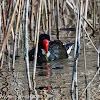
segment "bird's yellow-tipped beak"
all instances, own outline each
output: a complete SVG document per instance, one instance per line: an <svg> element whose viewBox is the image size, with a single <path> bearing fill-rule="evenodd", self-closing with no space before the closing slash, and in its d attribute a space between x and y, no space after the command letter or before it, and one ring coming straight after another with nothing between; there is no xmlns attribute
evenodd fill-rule
<svg viewBox="0 0 100 100"><path fill-rule="evenodd" d="M46 52L46 58L50 57L49 56L48 52L47 54Z"/></svg>

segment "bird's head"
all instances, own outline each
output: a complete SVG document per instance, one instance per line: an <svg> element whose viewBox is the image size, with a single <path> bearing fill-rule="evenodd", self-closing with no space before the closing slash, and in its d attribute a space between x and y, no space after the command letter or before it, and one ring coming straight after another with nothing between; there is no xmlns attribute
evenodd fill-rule
<svg viewBox="0 0 100 100"><path fill-rule="evenodd" d="M46 53L46 57L48 60L49 54L49 40L45 39L43 41L43 48Z"/></svg>

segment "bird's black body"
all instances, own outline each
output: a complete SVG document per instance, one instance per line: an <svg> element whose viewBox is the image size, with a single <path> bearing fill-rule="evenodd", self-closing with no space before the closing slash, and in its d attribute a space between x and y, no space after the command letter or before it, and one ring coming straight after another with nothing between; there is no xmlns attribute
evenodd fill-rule
<svg viewBox="0 0 100 100"><path fill-rule="evenodd" d="M45 55L42 54L42 50L40 49L43 49L43 40L45 39L49 40L49 48L50 56L48 57L48 61L52 61L58 59L67 58L68 56L67 52L67 48L65 44L64 46L63 43L59 40L50 41L50 39L49 35L45 34L41 34L39 37L38 51L37 58L37 63L45 63L47 60L45 56ZM33 49L29 51L29 60L32 61L33 61L34 57L34 53L35 49L33 47Z"/></svg>

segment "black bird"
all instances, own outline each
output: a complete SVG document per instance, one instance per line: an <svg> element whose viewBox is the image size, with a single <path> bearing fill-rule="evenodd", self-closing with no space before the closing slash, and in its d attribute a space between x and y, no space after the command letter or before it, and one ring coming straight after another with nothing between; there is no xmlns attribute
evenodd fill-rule
<svg viewBox="0 0 100 100"><path fill-rule="evenodd" d="M68 43L64 44L59 40L50 41L50 38L48 34L41 34L39 37L38 50L37 59L37 63L41 64L44 63L48 61L53 61L57 59L68 58L68 56L71 50L74 43ZM29 61L33 61L34 57L34 53L35 49L34 47L33 49L29 51Z"/></svg>

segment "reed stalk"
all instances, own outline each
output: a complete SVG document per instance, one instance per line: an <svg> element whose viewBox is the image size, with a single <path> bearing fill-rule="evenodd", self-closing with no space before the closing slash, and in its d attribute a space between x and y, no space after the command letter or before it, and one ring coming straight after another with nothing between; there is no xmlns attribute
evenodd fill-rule
<svg viewBox="0 0 100 100"><path fill-rule="evenodd" d="M0 66L0 70L2 70L4 59L4 54L3 52L1 61Z"/></svg>
<svg viewBox="0 0 100 100"><path fill-rule="evenodd" d="M11 9L13 0L10 0L8 10L9 14L8 12L7 18L9 18L11 14Z"/></svg>
<svg viewBox="0 0 100 100"><path fill-rule="evenodd" d="M23 38L22 25L22 21L21 19L20 29L20 33L19 31L20 35L20 44L22 51L23 49Z"/></svg>
<svg viewBox="0 0 100 100"><path fill-rule="evenodd" d="M45 30L45 26L44 17L44 2L42 0L42 5L41 12L42 24L42 30L44 31Z"/></svg>
<svg viewBox="0 0 100 100"><path fill-rule="evenodd" d="M15 67L14 64L15 66L15 61L16 49L16 45L17 39L17 35L15 35L15 38L13 50L13 60L12 65L12 69L13 71Z"/></svg>
<svg viewBox="0 0 100 100"><path fill-rule="evenodd" d="M47 8L47 4L46 0L44 0L45 10L45 14L46 18L43 20L46 22L45 24L46 30L45 28L45 33L49 32L48 31L48 15Z"/></svg>
<svg viewBox="0 0 100 100"><path fill-rule="evenodd" d="M15 33L15 39L13 52L13 62L12 69L14 69L15 59L16 52L16 48L17 36L18 29L20 18L20 14L21 4L21 0L19 0L19 7L18 12L17 21Z"/></svg>
<svg viewBox="0 0 100 100"><path fill-rule="evenodd" d="M57 0L56 7L56 25L57 35L57 39L59 39L59 0Z"/></svg>
<svg viewBox="0 0 100 100"><path fill-rule="evenodd" d="M3 15L3 19L4 29L4 33L5 35L6 23L6 18L5 11L4 7L5 9L4 4L4 0L3 2L2 11Z"/></svg>
<svg viewBox="0 0 100 100"><path fill-rule="evenodd" d="M19 29L18 40L18 41L17 45L18 43L17 48L18 49L20 48L20 38L21 34ZM18 54L18 50L17 51L17 56ZM20 28L20 27L19 26L19 28Z"/></svg>
<svg viewBox="0 0 100 100"><path fill-rule="evenodd" d="M78 17L77 22L76 35L75 45L74 54L74 64L73 68L72 81L72 91L71 89L72 93L71 96L72 94L72 99L75 100L73 99L78 100L78 83L77 70L78 59L80 51L80 43L81 29L81 25L82 21L81 23L81 17L79 16L82 16L82 12L83 8L82 10L83 6L83 1L81 0L80 5L78 1L76 5L77 5L78 15L77 19ZM75 90L75 93L72 92ZM78 7L78 5L79 5L79 6Z"/></svg>
<svg viewBox="0 0 100 100"><path fill-rule="evenodd" d="M87 85L87 65L86 58L86 54L85 41L85 32L83 32L83 46L84 50L83 48L84 60L84 65L85 75L84 73L85 79L85 86L86 84L85 88ZM86 100L88 100L88 96L87 93L88 91L86 89ZM84 27L87 27L85 25L84 23Z"/></svg>
<svg viewBox="0 0 100 100"><path fill-rule="evenodd" d="M36 46L37 32L38 22L38 11L37 13L37 18L36 22L35 31L34 42L34 46Z"/></svg>
<svg viewBox="0 0 100 100"><path fill-rule="evenodd" d="M53 16L52 19L52 26L56 25L55 24L55 0L51 1L53 2L52 5L53 6L52 9Z"/></svg>
<svg viewBox="0 0 100 100"><path fill-rule="evenodd" d="M11 67L10 62L10 45L8 45L8 64L9 67L8 70L9 68L9 72Z"/></svg>
<svg viewBox="0 0 100 100"><path fill-rule="evenodd" d="M41 14L41 10L42 0L40 0L39 11L38 23L37 32L37 38L35 50L34 57L34 59L35 57L34 62L33 75L33 81L35 79L36 69L37 58L38 48L39 36L40 24Z"/></svg>
<svg viewBox="0 0 100 100"><path fill-rule="evenodd" d="M96 71L95 76L94 74L91 80L88 84L87 86L82 92L80 96L79 100L82 99L83 94L86 92L87 88L91 85L98 74L100 70L100 68Z"/></svg>
<svg viewBox="0 0 100 100"><path fill-rule="evenodd" d="M31 23L30 28L31 30L30 31L31 35L30 33L30 38L33 42L34 30L34 25L33 27L34 21L34 7L33 3L34 5L34 0L31 0L31 21L30 25Z"/></svg>
<svg viewBox="0 0 100 100"><path fill-rule="evenodd" d="M13 25L11 28L11 32L13 40L14 40L15 37L13 36L15 35L14 32Z"/></svg>
<svg viewBox="0 0 100 100"><path fill-rule="evenodd" d="M65 0L63 0L62 7L62 17L63 15L62 19L64 27L65 28L66 27L65 22L65 16L64 12L66 5Z"/></svg>
<svg viewBox="0 0 100 100"><path fill-rule="evenodd" d="M72 4L67 0L66 1L66 2L71 9L74 10L75 14L79 14L78 13L76 9L76 7L72 6ZM86 18L85 20L85 17L83 15L81 16L83 20L87 23L92 30L95 31L95 30L91 24Z"/></svg>
<svg viewBox="0 0 100 100"><path fill-rule="evenodd" d="M51 38L51 7L50 0L48 0L48 7L49 13L48 11L49 15L48 13L49 23L49 31L48 29L50 38Z"/></svg>
<svg viewBox="0 0 100 100"><path fill-rule="evenodd" d="M25 26L24 24L25 18L25 8L23 0L22 1L23 10L22 19L22 30L24 33L25 28L24 30Z"/></svg>
<svg viewBox="0 0 100 100"><path fill-rule="evenodd" d="M94 0L93 5L93 27L95 31L96 26L96 0ZM93 37L95 32L94 30L92 36L93 34Z"/></svg>
<svg viewBox="0 0 100 100"><path fill-rule="evenodd" d="M1 9L1 4L0 7L0 42L1 40L1 21L2 15L1 12L2 14Z"/></svg>
<svg viewBox="0 0 100 100"><path fill-rule="evenodd" d="M84 6L85 13L84 18L87 19L87 15L88 5L88 0L86 0L86 2ZM86 29L86 22L84 22L84 26Z"/></svg>
<svg viewBox="0 0 100 100"><path fill-rule="evenodd" d="M12 26L15 18L15 14L17 7L17 6L19 2L19 0L17 0L14 10L11 20L8 30L3 43L0 53L0 61L2 57L2 53L4 52L5 47L7 43L7 41L9 37L9 35L11 31L11 24Z"/></svg>
<svg viewBox="0 0 100 100"><path fill-rule="evenodd" d="M98 52L98 57L97 60L98 58L97 63L97 67L100 68L100 10L99 12L100 8L100 0L98 3L98 8L99 20L99 39ZM100 75L100 70L99 73Z"/></svg>
<svg viewBox="0 0 100 100"><path fill-rule="evenodd" d="M26 9L25 14L25 59L26 63L27 75L28 79L29 91L32 91L31 79L30 78L29 63L29 59L28 54L29 49L28 38L28 34L29 36L28 31L28 20L29 22L28 16L29 4L29 0L27 0L26 3L26 7L25 11Z"/></svg>

